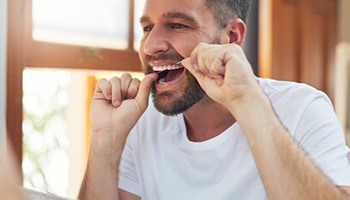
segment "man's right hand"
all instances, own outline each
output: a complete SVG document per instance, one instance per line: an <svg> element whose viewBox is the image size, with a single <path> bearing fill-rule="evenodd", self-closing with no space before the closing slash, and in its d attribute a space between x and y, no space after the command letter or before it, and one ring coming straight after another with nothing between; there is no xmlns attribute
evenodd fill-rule
<svg viewBox="0 0 350 200"><path fill-rule="evenodd" d="M106 161L109 160L115 166L117 166L122 151L124 147L125 141L128 134L146 109L148 105L148 99L152 83L157 77L157 73L146 75L142 81L131 77L129 73L125 73L120 77L114 77L109 80L101 79L97 84L92 101L90 113L91 123L91 138L90 153L94 154L93 156Z"/></svg>

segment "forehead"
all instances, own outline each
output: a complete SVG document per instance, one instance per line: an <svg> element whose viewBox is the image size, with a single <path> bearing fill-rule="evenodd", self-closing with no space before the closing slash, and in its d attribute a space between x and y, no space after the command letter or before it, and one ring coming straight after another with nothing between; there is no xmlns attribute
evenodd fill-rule
<svg viewBox="0 0 350 200"><path fill-rule="evenodd" d="M171 13L181 13L190 17L199 22L204 22L208 23L208 20L212 21L213 17L211 10L207 7L204 0L147 0L143 12L143 17L146 17L153 21L154 20L160 20L165 18Z"/></svg>

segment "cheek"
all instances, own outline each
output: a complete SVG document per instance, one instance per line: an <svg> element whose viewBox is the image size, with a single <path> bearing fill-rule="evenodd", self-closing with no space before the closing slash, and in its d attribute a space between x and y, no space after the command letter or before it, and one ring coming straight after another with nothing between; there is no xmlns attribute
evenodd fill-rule
<svg viewBox="0 0 350 200"><path fill-rule="evenodd" d="M181 55L181 56L185 58L190 57L191 54L194 48L200 43L195 40L191 40L187 39L186 40L176 41L172 42L172 45L176 52Z"/></svg>
<svg viewBox="0 0 350 200"><path fill-rule="evenodd" d="M139 48L139 58L143 65L145 63L146 55L144 52L144 40L141 40Z"/></svg>
<svg viewBox="0 0 350 200"><path fill-rule="evenodd" d="M172 45L175 50L183 57L185 58L190 56L195 47L197 47L198 44L202 42L211 43L210 38L205 36L206 35L200 34L190 33L183 37L179 37L175 39L172 40Z"/></svg>

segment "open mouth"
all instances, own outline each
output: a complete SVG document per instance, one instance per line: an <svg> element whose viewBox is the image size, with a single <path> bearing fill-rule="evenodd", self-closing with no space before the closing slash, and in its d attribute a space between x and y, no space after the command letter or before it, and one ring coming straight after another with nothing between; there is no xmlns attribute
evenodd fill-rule
<svg viewBox="0 0 350 200"><path fill-rule="evenodd" d="M181 64L180 62L179 62L172 65L162 66L153 66L153 71L157 72L158 74L158 78L157 82L161 84L163 84L176 80L180 77L184 70L184 68Z"/></svg>

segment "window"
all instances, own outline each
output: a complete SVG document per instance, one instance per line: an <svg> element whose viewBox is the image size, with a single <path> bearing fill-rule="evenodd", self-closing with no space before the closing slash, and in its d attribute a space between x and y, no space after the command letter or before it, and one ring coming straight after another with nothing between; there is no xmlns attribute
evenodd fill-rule
<svg viewBox="0 0 350 200"><path fill-rule="evenodd" d="M76 45L117 49L128 49L129 18L129 0L73 0L33 0L32 15L33 26L32 35L34 40Z"/></svg>
<svg viewBox="0 0 350 200"><path fill-rule="evenodd" d="M25 175L24 185L57 194L73 198L72 194L77 192L80 181L74 179L75 183L67 183L65 179L70 179L71 173L82 172L82 168L77 167L70 169L76 163L70 163L72 159L70 143L78 138L72 137L70 122L71 118L79 118L80 123L86 125L74 130L87 137L86 115L88 102L81 103L80 107L75 106L78 99L88 99L89 92L94 86L96 78L116 75L123 71L140 73L141 69L137 49L142 32L138 22L145 0L18 0L10 0L8 4L9 13L8 20L8 31L7 94L7 117L8 137L15 148L15 153L18 162L23 164ZM52 160L49 155L56 155L62 165L59 179L50 177L53 173L57 160ZM79 149L81 156L86 150L86 144L76 144L75 149ZM70 107L74 107L73 111L81 111L79 116L72 117ZM54 181L63 182L59 187L52 188ZM42 143L45 136L50 139ZM30 162L32 155L36 163ZM42 168L43 163L47 164L46 169ZM84 155L80 163L87 159ZM32 177L28 179L29 173Z"/></svg>

